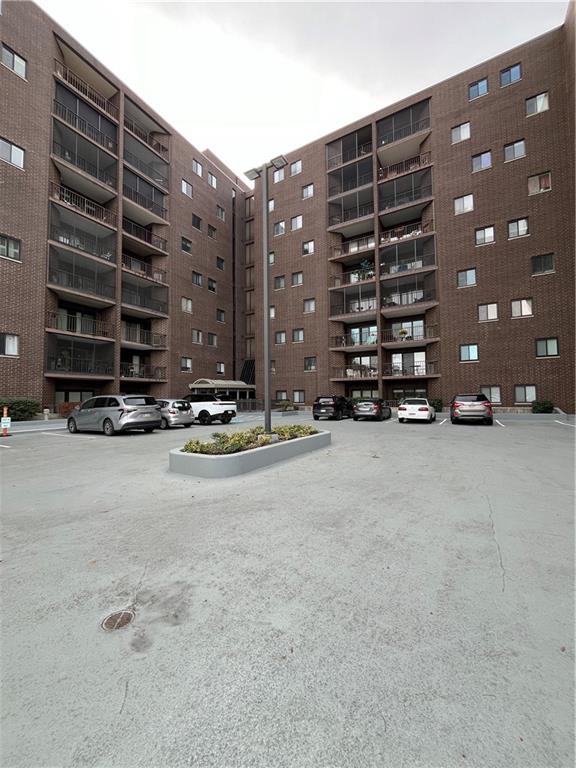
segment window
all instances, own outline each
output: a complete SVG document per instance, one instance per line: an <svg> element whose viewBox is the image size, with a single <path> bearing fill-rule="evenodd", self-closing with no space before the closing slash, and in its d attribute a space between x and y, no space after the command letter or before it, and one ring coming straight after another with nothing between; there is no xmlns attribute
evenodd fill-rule
<svg viewBox="0 0 576 768"><path fill-rule="evenodd" d="M216 215L219 220L224 221L225 221L225 209L218 205L216 207Z"/></svg>
<svg viewBox="0 0 576 768"><path fill-rule="evenodd" d="M273 224L273 236L277 236L285 234L285 221L280 221Z"/></svg>
<svg viewBox="0 0 576 768"><path fill-rule="evenodd" d="M273 265L275 262L275 252L271 251L270 251L268 255L268 261L269 265Z"/></svg>
<svg viewBox="0 0 576 768"><path fill-rule="evenodd" d="M273 198L268 200L268 212L272 212L274 211L275 203Z"/></svg>
<svg viewBox="0 0 576 768"><path fill-rule="evenodd" d="M217 188L217 179L215 175L214 175L210 172L208 172L207 178L209 186L210 186L215 189Z"/></svg>
<svg viewBox="0 0 576 768"><path fill-rule="evenodd" d="M254 216L254 196L245 198L245 216L248 218Z"/></svg>
<svg viewBox="0 0 576 768"><path fill-rule="evenodd" d="M488 92L488 78L484 78L469 85L469 101L473 100L487 94Z"/></svg>
<svg viewBox="0 0 576 768"><path fill-rule="evenodd" d="M225 373L225 363L223 362L217 362L216 365L216 371L217 375L224 375Z"/></svg>
<svg viewBox="0 0 576 768"><path fill-rule="evenodd" d="M548 93L544 92L533 97L526 99L526 115L529 116L549 110L549 102Z"/></svg>
<svg viewBox="0 0 576 768"><path fill-rule="evenodd" d="M275 374L276 372L276 361L274 360L270 360L270 372L271 374Z"/></svg>
<svg viewBox="0 0 576 768"><path fill-rule="evenodd" d="M528 218L520 218L522 219L514 220L508 222L508 238L512 239L525 236L529 234Z"/></svg>
<svg viewBox="0 0 576 768"><path fill-rule="evenodd" d="M244 227L244 237L245 241L249 241L254 239L254 220L250 220L245 222Z"/></svg>
<svg viewBox="0 0 576 768"><path fill-rule="evenodd" d="M194 173L201 177L203 176L203 168L202 164L195 159L193 159L192 164L192 169Z"/></svg>
<svg viewBox="0 0 576 768"><path fill-rule="evenodd" d="M555 271L554 258L554 254L546 254L544 255L539 255L531 257L531 265L532 275L536 275L548 273L552 273Z"/></svg>
<svg viewBox="0 0 576 768"><path fill-rule="evenodd" d="M292 342L295 343L300 343L304 342L304 329L293 329L292 334Z"/></svg>
<svg viewBox="0 0 576 768"><path fill-rule="evenodd" d="M217 290L217 284L215 280L211 278L208 278L208 282L207 286L209 291L214 292L218 291Z"/></svg>
<svg viewBox="0 0 576 768"><path fill-rule="evenodd" d="M21 261L21 241L4 235L0 235L0 257L10 259L16 261Z"/></svg>
<svg viewBox="0 0 576 768"><path fill-rule="evenodd" d="M182 250L187 253L192 254L192 242L188 239L182 236L181 239L181 250Z"/></svg>
<svg viewBox="0 0 576 768"><path fill-rule="evenodd" d="M189 313L192 313L192 299L187 297L182 297L181 300L181 307L182 311Z"/></svg>
<svg viewBox="0 0 576 768"><path fill-rule="evenodd" d="M274 278L274 288L275 290L279 290L285 288L285 277L286 276L282 275Z"/></svg>
<svg viewBox="0 0 576 768"><path fill-rule="evenodd" d="M294 231L302 228L303 224L303 218L300 214L296 216L291 218L291 230Z"/></svg>
<svg viewBox="0 0 576 768"><path fill-rule="evenodd" d="M283 180L284 178L284 168L282 168L274 170L273 175L273 183L277 183Z"/></svg>
<svg viewBox="0 0 576 768"><path fill-rule="evenodd" d="M304 360L304 371L315 371L317 366L316 365L316 358L317 357L314 356L310 357L305 357Z"/></svg>
<svg viewBox="0 0 576 768"><path fill-rule="evenodd" d="M182 179L181 184L181 192L191 198L193 198L193 187L191 183L184 179Z"/></svg>
<svg viewBox="0 0 576 768"><path fill-rule="evenodd" d="M297 175L302 172L302 163L301 159L291 163L290 168L290 175L293 176Z"/></svg>
<svg viewBox="0 0 576 768"><path fill-rule="evenodd" d="M514 300L511 303L511 315L513 318L520 317L531 316L533 315L532 306L532 299L527 297L526 299Z"/></svg>
<svg viewBox="0 0 576 768"><path fill-rule="evenodd" d="M551 173L549 172L538 174L528 178L528 194L531 195L549 191L551 188Z"/></svg>
<svg viewBox="0 0 576 768"><path fill-rule="evenodd" d="M526 155L525 141L526 140L522 139L506 145L504 147L504 162L509 162L520 158Z"/></svg>
<svg viewBox="0 0 576 768"><path fill-rule="evenodd" d="M492 303L490 304L486 304L478 305L478 322L482 322L493 321L498 319L498 307L497 303Z"/></svg>
<svg viewBox="0 0 576 768"><path fill-rule="evenodd" d="M217 231L215 227L208 225L208 229L207 232L208 236L212 239L216 239L216 235Z"/></svg>
<svg viewBox="0 0 576 768"><path fill-rule="evenodd" d="M315 245L314 240L309 240L311 241L304 241L302 244L302 255L310 255L314 254Z"/></svg>
<svg viewBox="0 0 576 768"><path fill-rule="evenodd" d="M24 79L26 78L26 71L27 65L26 60L14 52L14 51L4 44L1 45L1 59L2 63L20 77Z"/></svg>
<svg viewBox="0 0 576 768"><path fill-rule="evenodd" d="M286 342L286 335L285 331L277 331L275 334L275 344L279 345L280 344L285 344Z"/></svg>
<svg viewBox="0 0 576 768"><path fill-rule="evenodd" d="M221 257L217 257L216 260L216 268L222 271L225 269L225 260Z"/></svg>
<svg viewBox="0 0 576 768"><path fill-rule="evenodd" d="M217 308L216 311L216 318L217 322L225 323L225 311L221 309Z"/></svg>
<svg viewBox="0 0 576 768"><path fill-rule="evenodd" d="M208 333L207 336L207 342L208 346L214 347L218 347L218 342L217 335L213 333Z"/></svg>
<svg viewBox="0 0 576 768"><path fill-rule="evenodd" d="M201 231L202 229L202 220L200 217L193 213L192 218L192 226L197 229Z"/></svg>
<svg viewBox="0 0 576 768"><path fill-rule="evenodd" d="M470 194L454 199L454 211L455 215L457 215L474 210L473 194Z"/></svg>
<svg viewBox="0 0 576 768"><path fill-rule="evenodd" d="M315 298L311 298L309 299L305 299L303 303L303 309L304 313L311 313L315 312Z"/></svg>
<svg viewBox="0 0 576 768"><path fill-rule="evenodd" d="M287 391L281 390L277 390L276 393L276 400L279 401L286 401L287 399Z"/></svg>
<svg viewBox="0 0 576 768"><path fill-rule="evenodd" d="M24 168L24 150L16 145L14 145L0 137L0 159L18 167Z"/></svg>
<svg viewBox="0 0 576 768"><path fill-rule="evenodd" d="M193 343L202 344L202 330L192 329L192 341Z"/></svg>
<svg viewBox="0 0 576 768"><path fill-rule="evenodd" d="M453 145L462 141L470 139L471 132L470 129L470 122L467 122L454 127L451 130L451 141Z"/></svg>
<svg viewBox="0 0 576 768"><path fill-rule="evenodd" d="M203 278L202 274L195 271L193 271L192 274L192 281L193 285L195 285L199 287L202 287L203 283Z"/></svg>
<svg viewBox="0 0 576 768"><path fill-rule="evenodd" d="M558 346L558 339L554 338L536 339L536 357L550 357L559 355Z"/></svg>
<svg viewBox="0 0 576 768"><path fill-rule="evenodd" d="M500 386L489 385L485 385L480 387L480 392L488 397L491 403L497 404L501 404L501 393Z"/></svg>
<svg viewBox="0 0 576 768"><path fill-rule="evenodd" d="M303 272L293 272L291 278L291 283L292 287L299 286L303 285Z"/></svg>
<svg viewBox="0 0 576 768"><path fill-rule="evenodd" d="M181 357L180 362L180 366L181 372L192 372L192 358L186 357Z"/></svg>
<svg viewBox="0 0 576 768"><path fill-rule="evenodd" d="M0 333L0 356L19 356L19 335Z"/></svg>
<svg viewBox="0 0 576 768"><path fill-rule="evenodd" d="M305 401L305 391L303 390L294 390L293 393L293 402L296 403L304 403Z"/></svg>
<svg viewBox="0 0 576 768"><path fill-rule="evenodd" d="M270 305L269 310L269 315L270 319L274 319L276 315L275 314L275 307L274 305Z"/></svg>
<svg viewBox="0 0 576 768"><path fill-rule="evenodd" d="M478 361L479 357L478 352L478 344L466 344L464 345L460 345L460 355L459 359L462 362Z"/></svg>
<svg viewBox="0 0 576 768"><path fill-rule="evenodd" d="M476 268L466 270L460 271L457 274L457 285L460 289L460 287L465 287L469 286L476 285Z"/></svg>
<svg viewBox="0 0 576 768"><path fill-rule="evenodd" d="M516 64L501 71L500 74L500 86L504 87L509 85L520 80L522 76L521 73L521 64Z"/></svg>
<svg viewBox="0 0 576 768"><path fill-rule="evenodd" d="M495 240L495 232L494 227L492 224L491 226L475 229L475 242L477 246L493 243Z"/></svg>
<svg viewBox="0 0 576 768"><path fill-rule="evenodd" d="M537 399L536 392L536 386L532 385L520 385L515 387L515 403L531 403Z"/></svg>
<svg viewBox="0 0 576 768"><path fill-rule="evenodd" d="M472 172L476 172L490 168L492 165L491 155L491 151L486 151L472 157Z"/></svg>
<svg viewBox="0 0 576 768"><path fill-rule="evenodd" d="M314 195L314 187L313 183L312 183L302 187L302 199L308 199L313 197Z"/></svg>

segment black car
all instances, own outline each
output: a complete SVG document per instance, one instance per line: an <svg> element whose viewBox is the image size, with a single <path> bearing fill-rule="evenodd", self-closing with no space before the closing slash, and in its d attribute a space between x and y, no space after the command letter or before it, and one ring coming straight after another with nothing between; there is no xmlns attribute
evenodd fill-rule
<svg viewBox="0 0 576 768"><path fill-rule="evenodd" d="M314 420L318 420L322 417L331 419L340 420L345 417L351 417L353 414L353 402L344 396L332 395L330 396L320 396L315 399L313 406L313 416Z"/></svg>
<svg viewBox="0 0 576 768"><path fill-rule="evenodd" d="M386 401L380 398L364 398L354 403L353 418L355 422L360 418L364 418L375 419L379 421L391 418L391 410Z"/></svg>

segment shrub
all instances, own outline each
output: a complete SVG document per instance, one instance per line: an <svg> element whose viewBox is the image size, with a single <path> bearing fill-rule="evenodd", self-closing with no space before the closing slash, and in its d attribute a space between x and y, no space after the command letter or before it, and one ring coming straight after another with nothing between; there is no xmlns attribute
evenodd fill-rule
<svg viewBox="0 0 576 768"><path fill-rule="evenodd" d="M290 400L280 400L282 401L277 401L277 407L282 411L295 410L295 407Z"/></svg>
<svg viewBox="0 0 576 768"><path fill-rule="evenodd" d="M434 408L436 412L441 412L443 409L443 403L442 399L438 398L432 398L428 400L430 404Z"/></svg>
<svg viewBox="0 0 576 768"><path fill-rule="evenodd" d="M548 414L554 412L554 407L552 401L546 400L540 401L532 401L532 413L541 413Z"/></svg>
<svg viewBox="0 0 576 768"><path fill-rule="evenodd" d="M196 439L188 441L181 451L188 453L194 453L210 455L226 455L244 451L270 444L273 436L264 433L263 427L256 427L251 429L231 433L225 432L216 432L212 434L212 440L204 442ZM277 435L279 441L285 441L318 433L315 428L304 425L286 425L274 428L271 433Z"/></svg>
<svg viewBox="0 0 576 768"><path fill-rule="evenodd" d="M13 421L24 421L33 419L36 414L40 412L40 404L35 400L24 398L0 398L0 414L4 406L8 406L8 414Z"/></svg>

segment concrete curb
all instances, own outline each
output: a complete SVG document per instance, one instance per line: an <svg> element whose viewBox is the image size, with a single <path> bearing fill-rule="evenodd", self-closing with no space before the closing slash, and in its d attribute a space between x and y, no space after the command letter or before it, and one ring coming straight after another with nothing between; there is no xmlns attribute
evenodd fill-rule
<svg viewBox="0 0 576 768"><path fill-rule="evenodd" d="M220 456L213 456L183 453L180 448L169 450L169 471L196 477L211 478L224 478L247 473L309 452L321 448L331 445L331 432L323 431L317 434L278 443L235 454Z"/></svg>

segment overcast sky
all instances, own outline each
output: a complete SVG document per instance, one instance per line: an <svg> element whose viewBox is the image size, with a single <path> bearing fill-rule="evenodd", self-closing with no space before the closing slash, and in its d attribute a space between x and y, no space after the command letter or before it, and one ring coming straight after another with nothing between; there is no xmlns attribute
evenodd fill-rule
<svg viewBox="0 0 576 768"><path fill-rule="evenodd" d="M36 0L41 7L200 150L208 147L238 174L277 155L296 148L361 117L562 24L568 2L488 2L477 0L462 2L264 2L145 2L134 0Z"/></svg>

